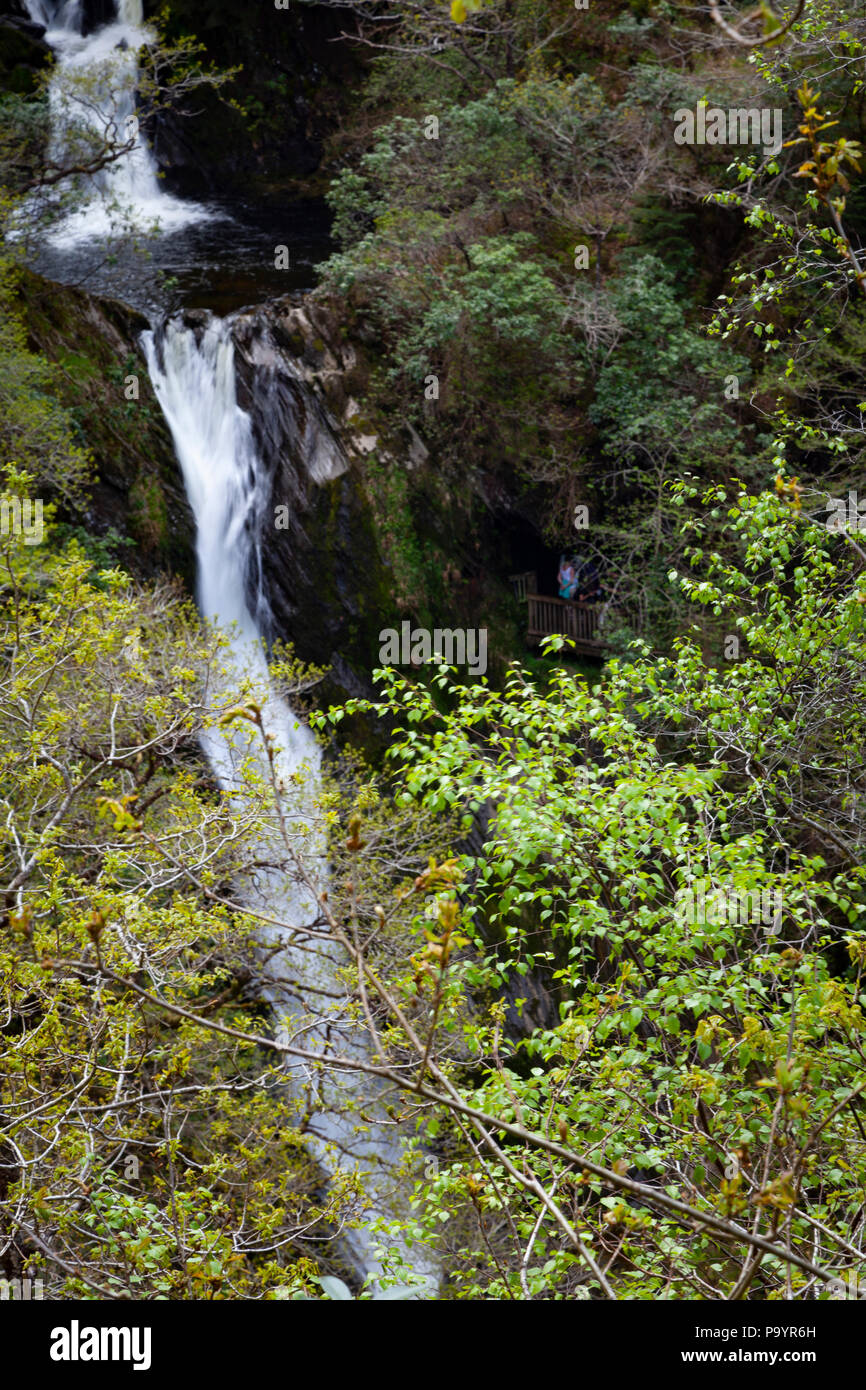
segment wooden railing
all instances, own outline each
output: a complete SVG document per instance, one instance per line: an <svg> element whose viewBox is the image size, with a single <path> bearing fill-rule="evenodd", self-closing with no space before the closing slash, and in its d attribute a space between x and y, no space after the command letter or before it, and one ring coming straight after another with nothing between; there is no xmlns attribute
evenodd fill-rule
<svg viewBox="0 0 866 1390"><path fill-rule="evenodd" d="M528 640L533 641L553 634L562 634L571 638L579 650L592 654L604 652L605 645L599 631L599 622L602 605L573 601L529 593L528 598Z"/></svg>
<svg viewBox="0 0 866 1390"><path fill-rule="evenodd" d="M537 575L535 571L510 575L509 579L516 597L521 602L525 602L530 594L535 594L537 590Z"/></svg>

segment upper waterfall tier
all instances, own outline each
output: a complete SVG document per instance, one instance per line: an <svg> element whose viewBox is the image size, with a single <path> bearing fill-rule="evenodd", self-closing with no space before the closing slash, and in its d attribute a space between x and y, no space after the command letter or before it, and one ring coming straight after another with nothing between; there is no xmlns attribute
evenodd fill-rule
<svg viewBox="0 0 866 1390"><path fill-rule="evenodd" d="M123 152L92 175L80 175L78 193L84 204L66 214L63 205L54 206L59 219L48 240L60 247L96 239L113 232L157 233L187 225L209 215L202 206L180 200L164 192L154 157L140 131L136 111L136 94L139 72L139 51L154 37L143 25L142 0L119 0L108 22L88 33L83 0L27 0L30 17L47 27L47 39L58 57L50 88L53 149L59 163L75 153L84 164L103 148L122 144Z"/></svg>

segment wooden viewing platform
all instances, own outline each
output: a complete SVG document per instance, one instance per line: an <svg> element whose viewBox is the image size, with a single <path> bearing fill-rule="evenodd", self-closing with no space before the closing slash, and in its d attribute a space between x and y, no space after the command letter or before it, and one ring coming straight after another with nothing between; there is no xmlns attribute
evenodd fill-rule
<svg viewBox="0 0 866 1390"><path fill-rule="evenodd" d="M536 642L546 636L561 634L571 638L580 653L603 656L607 646L600 635L599 622L603 605L528 593L527 597L528 609L528 624L527 637L530 642Z"/></svg>
<svg viewBox="0 0 866 1390"><path fill-rule="evenodd" d="M537 575L535 571L530 571L509 575L509 581L516 597L520 602L525 602L530 594L535 594L537 587Z"/></svg>

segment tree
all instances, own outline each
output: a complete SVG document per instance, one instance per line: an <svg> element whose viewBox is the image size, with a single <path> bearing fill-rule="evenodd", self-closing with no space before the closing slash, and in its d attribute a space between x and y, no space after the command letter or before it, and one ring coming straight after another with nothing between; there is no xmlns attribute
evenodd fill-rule
<svg viewBox="0 0 866 1390"><path fill-rule="evenodd" d="M866 1140L863 1130L863 804L859 773L866 656L866 589L843 541L804 519L786 496L717 490L704 500L719 510L739 550L736 564L710 554L708 579L679 579L692 600L725 615L747 648L741 661L714 669L687 638L672 657L613 662L601 686L590 689L564 670L553 671L546 691L515 669L503 692L458 688L444 668L429 692L387 672L377 713L403 720L393 754L404 769L405 797L484 816L483 848L459 860L460 881L430 869L440 923L402 986L414 1006L423 1061L414 1087L450 1111L463 1144L419 1200L419 1226L431 1233L454 1210L476 1213L476 1230L461 1253L463 1297L574 1297L587 1287L609 1298L832 1297L831 1280L857 1265ZM513 998L541 967L558 990L559 1023L528 1028L524 1043L507 1045L498 1001L467 1034L456 1001L507 985ZM413 1027L391 1006L409 1042Z"/></svg>
<svg viewBox="0 0 866 1390"><path fill-rule="evenodd" d="M28 347L26 328L15 300L16 272L13 262L0 256L0 420L0 476L5 485L11 472L21 472L67 504L81 503L90 474L90 462L87 450L76 436L75 425L70 413L58 402L58 367Z"/></svg>
<svg viewBox="0 0 866 1390"><path fill-rule="evenodd" d="M356 891L380 897L388 880L420 869L418 842L437 843L430 821L388 815L364 765L344 763L313 808L300 771L288 787L261 771L275 755L276 740L264 741L259 682L225 678L224 638L202 632L191 606L165 583L142 591L118 571L96 572L74 543L60 553L4 533L0 681L0 980L0 1267L7 1278L38 1270L48 1297L286 1298L312 1290L319 1272L345 1272L345 1227L372 1219L351 1155L354 1125L366 1133L371 1094L353 1119L357 1092L336 1082L309 1008L346 1040L357 1032L360 1007L335 978L330 1001L305 993L310 957L325 948L320 924L303 931L291 914L292 886L317 870L322 834L343 815L363 811L370 852L353 856ZM218 790L202 762L199 743L241 723L266 750L266 760L246 759L236 797ZM312 1141L324 1107L346 1111L340 1134L348 1152L324 1185L321 1167L328 1145ZM250 888L262 872L285 883L284 916L275 920ZM274 665L274 679L296 699L313 678L287 655ZM304 1056L313 1087L289 1086L285 1048ZM375 961L399 954L400 903ZM276 1053L273 1032L258 1033L268 997L282 1018ZM353 895L337 876L329 899L340 913ZM373 914L358 923L366 941L377 932Z"/></svg>
<svg viewBox="0 0 866 1390"><path fill-rule="evenodd" d="M606 465L596 469L592 487L600 518L587 539L606 568L606 586L615 605L638 632L651 632L661 640L682 620L682 606L672 604L665 573L681 554L680 521L669 485L685 476L717 476L720 465L754 478L759 470L743 445L742 430L726 397L726 386L733 382L745 392L750 373L749 359L720 347L688 322L684 307L675 292L674 277L655 256L634 256L600 295L586 289L602 327L583 351L584 371L594 381L589 417L597 425Z"/></svg>
<svg viewBox="0 0 866 1390"><path fill-rule="evenodd" d="M202 90L220 91L235 76L237 69L217 70L203 63L204 45L186 36L169 43L160 36L158 19L155 33L137 55L118 48L93 65L50 68L40 76L33 92L25 96L5 94L0 102L0 231L20 246L35 242L53 222L64 216L92 190L93 179L131 154L154 118L167 110L188 115L195 114L188 98ZM129 209L119 206L112 209L119 231L129 219ZM130 76L135 75L135 110L129 111Z"/></svg>

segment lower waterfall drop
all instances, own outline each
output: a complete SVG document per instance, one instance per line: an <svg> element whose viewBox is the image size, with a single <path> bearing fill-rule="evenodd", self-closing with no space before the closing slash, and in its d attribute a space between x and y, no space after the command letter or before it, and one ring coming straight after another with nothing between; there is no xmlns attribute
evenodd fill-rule
<svg viewBox="0 0 866 1390"><path fill-rule="evenodd" d="M247 601L247 576L257 542L254 520L265 483L249 415L237 405L232 321L211 317L204 328L194 329L175 319L142 338L152 383L173 437L197 531L199 607L206 618L214 620L230 639L225 692L247 679L261 692L262 723L274 742L280 785L301 787L301 802L292 811L292 833L303 846L318 891L325 887L328 873L324 840L310 813L320 778L320 751L313 736L272 687L259 631ZM347 963L337 943L303 934L317 919L317 906L309 888L287 880L284 873L269 869L240 885L245 905L287 925L261 927L261 942L281 949L269 957L262 991L274 1010L280 1038L287 1040L303 1025L300 1046L324 1054L331 1052L363 1062L371 1059L370 1037L361 1026L324 1012L328 1001L345 999L347 992L338 972ZM311 1086L321 1107L304 1135L309 1152L328 1176L358 1172L365 1197L365 1225L341 1234L342 1247L358 1279L382 1274L368 1226L378 1216L395 1217L389 1197L403 1156L403 1147L381 1109L382 1122L377 1124L378 1080L362 1072L326 1070L289 1058L287 1073L294 1093ZM241 803L244 795L237 774L239 761L255 756L263 770L266 762L249 739L220 730L203 739L205 753L222 788ZM439 1280L437 1266L426 1251L389 1240L397 1249L420 1297L435 1298ZM363 1102L365 1122L360 1138L347 1109L353 1100ZM272 859L264 842L260 860Z"/></svg>

